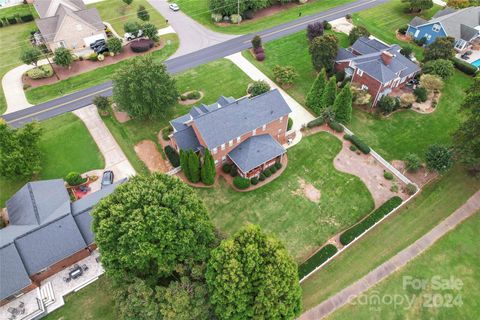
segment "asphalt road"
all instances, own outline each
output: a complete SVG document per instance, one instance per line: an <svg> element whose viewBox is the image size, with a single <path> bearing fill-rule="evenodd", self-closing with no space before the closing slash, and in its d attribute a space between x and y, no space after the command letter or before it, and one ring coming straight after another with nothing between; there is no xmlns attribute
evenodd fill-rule
<svg viewBox="0 0 480 320"><path fill-rule="evenodd" d="M26 123L36 120L40 121L90 105L93 99L97 95L111 96L112 92L112 81L107 82L70 94L61 97L53 100L2 116L7 123L14 127L19 127ZM248 34L181 56L164 61L168 71L173 74L204 64L249 48L254 34ZM307 25L315 21L334 20L343 17L348 13L353 13L367 9L388 1L389 0L359 0L352 3L341 6L312 15L302 17L293 21L256 33L261 36L264 43L305 29Z"/></svg>

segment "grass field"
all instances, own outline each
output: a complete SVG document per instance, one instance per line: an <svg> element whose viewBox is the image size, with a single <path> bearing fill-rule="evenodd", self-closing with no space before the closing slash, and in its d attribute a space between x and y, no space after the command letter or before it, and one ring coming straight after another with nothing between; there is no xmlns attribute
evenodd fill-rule
<svg viewBox="0 0 480 320"><path fill-rule="evenodd" d="M37 104L77 91L102 83L111 79L113 74L121 67L129 63L128 59L114 64L98 68L58 82L53 84L32 88L25 92L28 101L33 104ZM172 40L170 44L161 49L151 53L155 60L161 62L165 60L177 50L179 44L177 34L169 34L159 37L164 41Z"/></svg>
<svg viewBox="0 0 480 320"><path fill-rule="evenodd" d="M274 79L272 68L278 65L284 66L287 65L293 66L300 76L295 80L295 84L286 90L293 98L303 105L305 101L305 97L315 79L316 75L312 65L310 56L308 52L308 43L306 35L306 31L302 31L264 44L266 59L262 62L257 61L248 50L241 52L244 56L266 74L270 79ZM338 38L340 46L344 47L348 47L348 35L330 31L326 33L333 33Z"/></svg>
<svg viewBox="0 0 480 320"><path fill-rule="evenodd" d="M232 63L224 58L195 68L175 76L179 92L182 93L193 90L199 90L204 93L204 97L199 103L204 103L208 104L216 101L220 95L231 96L238 98L245 95L247 86L250 80L241 70ZM178 104L172 108L166 110L164 117L153 120L134 120L121 124L111 117L104 118L105 123L114 136L117 141L137 172L146 172L146 168L143 163L136 155L133 146L142 140L147 139L157 142L157 135L160 130L168 125L168 121L180 115L187 113L192 106L185 106Z"/></svg>
<svg viewBox="0 0 480 320"><path fill-rule="evenodd" d="M112 294L108 280L104 275L96 281L75 293L73 293L64 297L65 302L64 306L47 315L43 320L114 320L118 319L115 312L114 306L115 302Z"/></svg>
<svg viewBox="0 0 480 320"><path fill-rule="evenodd" d="M213 30L219 32L234 34L245 34L262 30L297 19L300 13L304 16L310 15L318 12L323 11L352 2L354 0L311 0L304 4L300 4L289 9L278 12L273 15L251 20L245 20L239 25L231 24L223 26L219 26L213 23L211 17L211 13L208 7L208 0L198 0L194 1L190 0L177 0L176 2L180 7L182 11L200 23Z"/></svg>
<svg viewBox="0 0 480 320"><path fill-rule="evenodd" d="M146 8L150 16L149 22L154 24L159 29L167 26L165 19L157 10L152 7L148 1L144 0L134 0L131 5L126 5L122 0L105 0L87 5L88 8L96 8L98 11L103 21L110 23L117 33L121 36L125 33L123 27L126 22L134 22L143 23L143 21L137 18L137 11L139 6L142 5Z"/></svg>
<svg viewBox="0 0 480 320"><path fill-rule="evenodd" d="M456 166L438 181L424 188L421 194L402 209L388 218L380 225L372 230L348 249L323 268L302 283L304 311L308 310L354 282L418 239L455 211L459 207L480 188L480 180L467 175L464 169Z"/></svg>
<svg viewBox="0 0 480 320"><path fill-rule="evenodd" d="M245 193L240 193L228 186L224 180L220 178L220 185L212 189L199 189L198 192L205 201L217 228L228 234L232 234L248 222L260 225L265 231L274 233L284 244L292 256L300 263L331 236L350 225L371 211L374 207L373 199L368 190L358 177L337 171L333 165L333 160L341 149L341 141L332 135L323 132L303 138L301 142L288 150L288 167L277 179L258 189ZM299 184L302 179L308 184L312 185L321 192L321 198L319 203L312 202L305 197Z"/></svg>
<svg viewBox="0 0 480 320"><path fill-rule="evenodd" d="M66 176L69 172L74 171L81 173L95 169L102 169L104 166L104 161L102 156L99 151L97 146L84 125L75 115L68 113L40 123L43 133L40 143L40 148L42 153L41 162L41 170L38 177L39 180L45 179L62 178ZM4 206L6 200L12 196L29 179L10 179L0 178L0 207Z"/></svg>
<svg viewBox="0 0 480 320"><path fill-rule="evenodd" d="M465 221L455 229L446 235L425 252L393 275L365 293L369 300L373 297L397 296L403 298L402 302L395 306L391 304L364 304L348 305L332 315L329 319L369 319L473 319L477 317L480 311L478 300L480 293L480 267L478 263L479 256L478 237L480 230L480 211L477 214ZM443 280L448 280L452 277L461 281L462 285L458 288L440 289L432 285L432 277ZM403 282L410 278L424 280L427 284L426 288L417 289ZM412 302L406 302L407 296Z"/></svg>

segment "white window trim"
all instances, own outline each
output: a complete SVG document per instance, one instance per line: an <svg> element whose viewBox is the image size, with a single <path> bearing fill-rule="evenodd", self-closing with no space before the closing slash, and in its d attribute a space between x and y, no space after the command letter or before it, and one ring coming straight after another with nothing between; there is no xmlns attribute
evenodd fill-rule
<svg viewBox="0 0 480 320"><path fill-rule="evenodd" d="M266 125L265 123L262 127L262 130L265 131L266 129Z"/></svg>
<svg viewBox="0 0 480 320"><path fill-rule="evenodd" d="M280 117L280 123L283 119L283 116Z"/></svg>
<svg viewBox="0 0 480 320"><path fill-rule="evenodd" d="M418 36L420 32L420 31L421 30L417 29L414 35L415 38L418 37Z"/></svg>
<svg viewBox="0 0 480 320"><path fill-rule="evenodd" d="M225 150L225 144L222 144L221 146L221 150Z"/></svg>
<svg viewBox="0 0 480 320"><path fill-rule="evenodd" d="M256 129L253 129L252 131L252 135L256 135Z"/></svg>
<svg viewBox="0 0 480 320"><path fill-rule="evenodd" d="M439 24L434 24L432 28L433 31L435 32L439 32L441 29L441 25Z"/></svg>
<svg viewBox="0 0 480 320"><path fill-rule="evenodd" d="M233 139L229 141L228 145L231 146L233 145Z"/></svg>
<svg viewBox="0 0 480 320"><path fill-rule="evenodd" d="M218 148L216 147L212 149L212 154L217 154L218 150Z"/></svg>
<svg viewBox="0 0 480 320"><path fill-rule="evenodd" d="M241 139L241 136L240 136L236 138L238 144L239 142L240 144Z"/></svg>
<svg viewBox="0 0 480 320"><path fill-rule="evenodd" d="M363 71L359 69L357 69L357 73L360 77L363 76Z"/></svg>

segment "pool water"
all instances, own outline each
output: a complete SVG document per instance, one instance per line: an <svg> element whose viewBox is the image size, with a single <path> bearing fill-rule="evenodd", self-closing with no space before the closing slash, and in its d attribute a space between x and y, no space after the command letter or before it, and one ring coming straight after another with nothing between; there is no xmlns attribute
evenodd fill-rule
<svg viewBox="0 0 480 320"><path fill-rule="evenodd" d="M471 63L473 66L480 68L480 59L477 60Z"/></svg>

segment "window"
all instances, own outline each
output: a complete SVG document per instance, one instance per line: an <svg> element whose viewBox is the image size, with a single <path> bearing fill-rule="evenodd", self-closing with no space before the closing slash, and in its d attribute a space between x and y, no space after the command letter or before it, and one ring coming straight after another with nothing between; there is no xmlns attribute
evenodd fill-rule
<svg viewBox="0 0 480 320"><path fill-rule="evenodd" d="M439 32L441 30L441 26L438 24L434 24L432 30L435 32Z"/></svg>
<svg viewBox="0 0 480 320"><path fill-rule="evenodd" d="M363 71L359 69L357 69L357 73L359 76L363 76Z"/></svg>
<svg viewBox="0 0 480 320"><path fill-rule="evenodd" d="M418 37L418 36L420 32L420 30L416 30L415 34L414 35L415 38Z"/></svg>
<svg viewBox="0 0 480 320"><path fill-rule="evenodd" d="M363 90L368 90L368 86L364 85L362 85L361 88Z"/></svg>
<svg viewBox="0 0 480 320"><path fill-rule="evenodd" d="M282 122L283 118L283 116L280 117L280 122Z"/></svg>
<svg viewBox="0 0 480 320"><path fill-rule="evenodd" d="M432 36L430 34L426 34L425 37L427 40L428 42L430 40Z"/></svg>
<svg viewBox="0 0 480 320"><path fill-rule="evenodd" d="M266 125L265 123L262 127L262 130L265 131L266 129Z"/></svg>
<svg viewBox="0 0 480 320"><path fill-rule="evenodd" d="M241 139L240 135L239 137L237 137L236 141L237 139L237 143L240 143Z"/></svg>
<svg viewBox="0 0 480 320"><path fill-rule="evenodd" d="M225 144L222 144L221 146L221 150L225 150Z"/></svg>
<svg viewBox="0 0 480 320"><path fill-rule="evenodd" d="M256 135L256 130L255 128L252 132L252 135Z"/></svg>
<svg viewBox="0 0 480 320"><path fill-rule="evenodd" d="M229 142L229 146L232 146L233 144L233 140L230 140Z"/></svg>
<svg viewBox="0 0 480 320"><path fill-rule="evenodd" d="M217 153L218 150L216 146L214 149L213 147L212 154L217 154Z"/></svg>

